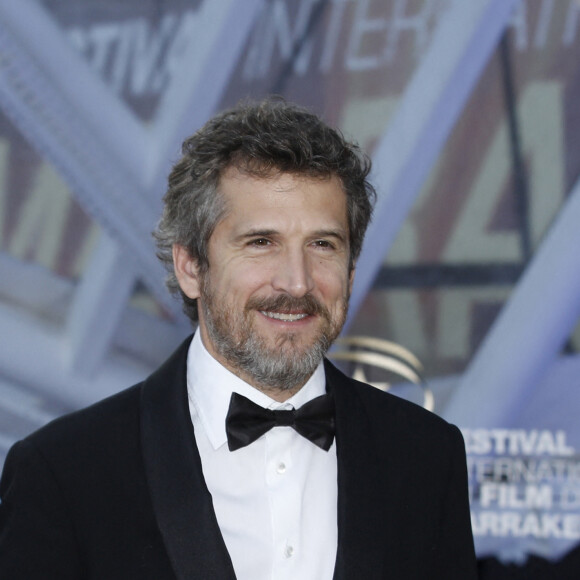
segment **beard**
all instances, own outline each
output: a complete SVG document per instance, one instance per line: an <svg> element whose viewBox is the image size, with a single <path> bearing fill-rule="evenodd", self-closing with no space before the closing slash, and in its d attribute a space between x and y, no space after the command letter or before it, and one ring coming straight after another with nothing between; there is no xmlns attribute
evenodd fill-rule
<svg viewBox="0 0 580 580"><path fill-rule="evenodd" d="M232 312L221 306L217 306L206 275L201 284L201 298L200 305L208 334L214 348L234 373L242 377L248 377L252 385L264 390L289 391L303 386L314 372L333 342L340 332L345 321L348 307L348 295L345 295L338 315L333 319L328 309L310 294L297 298L285 294L270 298L251 298L242 312ZM321 322L310 344L300 344L301 338L299 333L294 332L290 329L272 336L263 336L254 328L253 319L256 311L275 312L273 311L299 312L317 316Z"/></svg>

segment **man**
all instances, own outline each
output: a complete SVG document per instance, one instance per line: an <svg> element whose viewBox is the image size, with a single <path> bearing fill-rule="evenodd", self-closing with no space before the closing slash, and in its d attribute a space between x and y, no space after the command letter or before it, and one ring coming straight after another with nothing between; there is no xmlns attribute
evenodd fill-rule
<svg viewBox="0 0 580 580"><path fill-rule="evenodd" d="M171 172L163 217L155 234L160 256L169 270L169 288L182 295L186 314L199 322L198 332L146 381L101 403L54 422L16 445L7 459L0 489L0 577L9 579L231 579L415 579L468 580L476 577L466 489L466 470L462 439L457 429L416 406L349 379L322 358L344 324L356 262L370 215L374 192L367 180L370 165L355 147L309 112L279 100L241 106L218 116L183 144L183 156Z"/></svg>

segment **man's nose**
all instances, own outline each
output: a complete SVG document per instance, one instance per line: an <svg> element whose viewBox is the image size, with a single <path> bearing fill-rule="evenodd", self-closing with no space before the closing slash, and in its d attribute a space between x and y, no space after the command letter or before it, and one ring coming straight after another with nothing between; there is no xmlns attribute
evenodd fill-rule
<svg viewBox="0 0 580 580"><path fill-rule="evenodd" d="M302 249L300 250L286 250L282 256L278 255L278 261L272 281L272 285L275 290L283 292L298 298L307 294L313 290L314 286L313 278L311 268L311 261Z"/></svg>

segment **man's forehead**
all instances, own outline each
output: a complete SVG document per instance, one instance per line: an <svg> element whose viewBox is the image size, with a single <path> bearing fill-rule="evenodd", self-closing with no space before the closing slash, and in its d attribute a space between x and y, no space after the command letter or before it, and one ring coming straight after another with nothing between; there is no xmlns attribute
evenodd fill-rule
<svg viewBox="0 0 580 580"><path fill-rule="evenodd" d="M341 184L337 177L333 176L322 178L299 174L278 172L265 176L258 176L233 168L223 175L218 194L223 196L225 204L225 212L219 223L228 222L229 226L235 224L236 229L277 230L277 224L303 223L305 228L313 230L335 230L342 235L348 230L346 203L346 197Z"/></svg>

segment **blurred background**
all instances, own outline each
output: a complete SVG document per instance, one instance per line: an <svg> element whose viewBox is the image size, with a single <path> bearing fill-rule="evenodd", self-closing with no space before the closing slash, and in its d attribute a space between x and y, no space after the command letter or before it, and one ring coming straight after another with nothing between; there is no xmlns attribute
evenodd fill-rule
<svg viewBox="0 0 580 580"><path fill-rule="evenodd" d="M580 105L580 2L576 0L95 0L0 0L0 467L11 444L52 419L129 386L147 376L191 331L177 304L164 289L164 271L156 261L151 232L159 218L168 170L179 157L180 144L215 112L245 99L277 94L308 107L361 145L370 154L379 199L359 264L345 335L390 339L418 356L438 414L460 426L466 439L474 533L483 578L578 578L575 547L580 541L580 356Z"/></svg>

